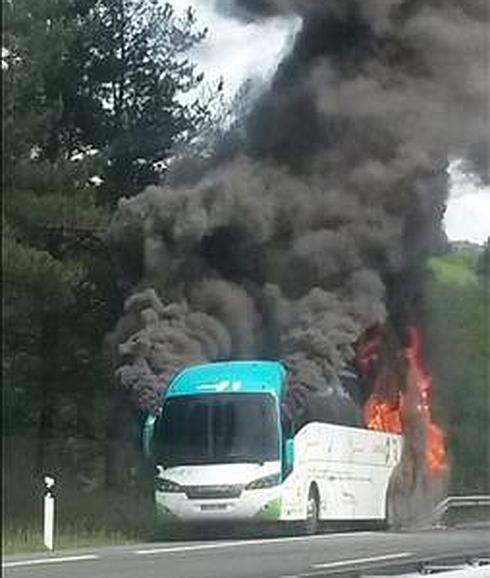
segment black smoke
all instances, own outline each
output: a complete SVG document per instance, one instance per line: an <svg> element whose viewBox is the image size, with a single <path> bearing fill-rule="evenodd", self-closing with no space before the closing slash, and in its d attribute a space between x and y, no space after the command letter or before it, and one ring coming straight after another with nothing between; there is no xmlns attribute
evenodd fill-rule
<svg viewBox="0 0 490 578"><path fill-rule="evenodd" d="M388 320L398 329L401 341L407 321L416 304L419 273L425 259L444 242L441 224L448 192L447 162L460 157L484 178L488 178L488 39L489 23L488 2L481 0L327 0L289 1L243 0L221 4L230 15L248 19L266 18L290 12L302 17L302 26L286 59L279 65L269 89L258 100L245 121L245 138L234 151L215 163L196 180L169 179L172 185L151 188L121 203L110 229L111 242L130 295L113 337L116 372L120 385L130 392L140 409L156 408L170 377L185 365L207 360L264 358L284 360L291 374L290 404L298 414L306 412L312 390L319 394L334 421L352 423L360 419L358 406L336 375L354 358L353 345L368 327Z"/></svg>

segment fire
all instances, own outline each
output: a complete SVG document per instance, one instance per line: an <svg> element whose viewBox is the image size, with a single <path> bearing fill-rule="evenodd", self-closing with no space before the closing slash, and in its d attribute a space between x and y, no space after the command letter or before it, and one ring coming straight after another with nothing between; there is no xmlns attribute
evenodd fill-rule
<svg viewBox="0 0 490 578"><path fill-rule="evenodd" d="M416 398L416 412L426 426L425 457L428 470L434 477L447 470L445 439L441 430L432 420L431 401L432 377L424 365L422 353L422 338L420 328L414 325L410 329L410 344L403 352L409 378L414 387ZM402 391L403 387L395 372L385 371L377 369L380 373L376 378L372 393L366 402L363 409L364 419L368 428L380 431L395 433L402 433L404 429L404 413L407 394ZM380 363L383 340L379 331L369 342L362 344L359 350L358 360L360 368L365 376L373 372L373 363Z"/></svg>
<svg viewBox="0 0 490 578"><path fill-rule="evenodd" d="M374 395L369 398L364 407L364 415L365 421L369 429L394 433L398 434L402 433L402 428L401 407L402 399L401 394L397 403L390 403L383 401Z"/></svg>
<svg viewBox="0 0 490 578"><path fill-rule="evenodd" d="M419 403L418 408L427 426L426 447L426 462L430 472L434 475L441 474L447 469L447 465L445 441L444 435L441 430L432 420L431 401L432 381L432 377L426 368L423 361L422 346L422 336L420 328L413 325L410 329L410 345L405 353L406 358L410 369L413 373L414 380L419 394Z"/></svg>

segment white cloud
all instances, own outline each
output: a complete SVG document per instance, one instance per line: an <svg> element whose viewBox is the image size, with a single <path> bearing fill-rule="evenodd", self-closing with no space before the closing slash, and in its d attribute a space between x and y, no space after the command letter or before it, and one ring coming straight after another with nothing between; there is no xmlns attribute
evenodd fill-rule
<svg viewBox="0 0 490 578"><path fill-rule="evenodd" d="M172 4L177 12L182 12L191 4L195 11L198 28L208 27L208 34L204 41L191 52L191 56L200 66L209 81L223 77L227 94L233 94L246 79L251 77L268 78L292 44L295 32L299 29L300 19L281 17L270 19L265 23L245 23L224 16L214 11L209 0L172 0Z"/></svg>
<svg viewBox="0 0 490 578"><path fill-rule="evenodd" d="M446 232L450 240L466 240L482 244L490 235L490 187L484 187L478 184L477 180L468 175L462 171L460 162L452 162L449 169L451 185L450 195L444 221Z"/></svg>

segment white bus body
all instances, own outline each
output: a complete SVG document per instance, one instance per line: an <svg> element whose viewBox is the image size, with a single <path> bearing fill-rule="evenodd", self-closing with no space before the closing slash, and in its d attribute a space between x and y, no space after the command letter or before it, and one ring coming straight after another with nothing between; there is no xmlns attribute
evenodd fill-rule
<svg viewBox="0 0 490 578"><path fill-rule="evenodd" d="M281 484L281 460L269 461L262 464L240 463L181 466L164 468L158 465L157 486L155 494L156 504L160 516L169 520L194 521L305 521L308 516L309 498L314 491L316 497L319 521L343 521L352 520L381 521L385 519L388 486L395 468L401 462L402 436L358 428L315 422L303 426L294 437L294 457L291 471Z"/></svg>

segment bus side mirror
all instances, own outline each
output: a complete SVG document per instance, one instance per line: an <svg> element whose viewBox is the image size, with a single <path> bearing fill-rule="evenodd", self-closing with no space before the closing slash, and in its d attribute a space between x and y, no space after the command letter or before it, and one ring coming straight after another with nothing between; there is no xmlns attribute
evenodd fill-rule
<svg viewBox="0 0 490 578"><path fill-rule="evenodd" d="M158 416L154 415L149 415L145 421L143 426L142 437L142 445L143 455L148 459L152 459L152 442L154 434L155 424Z"/></svg>

